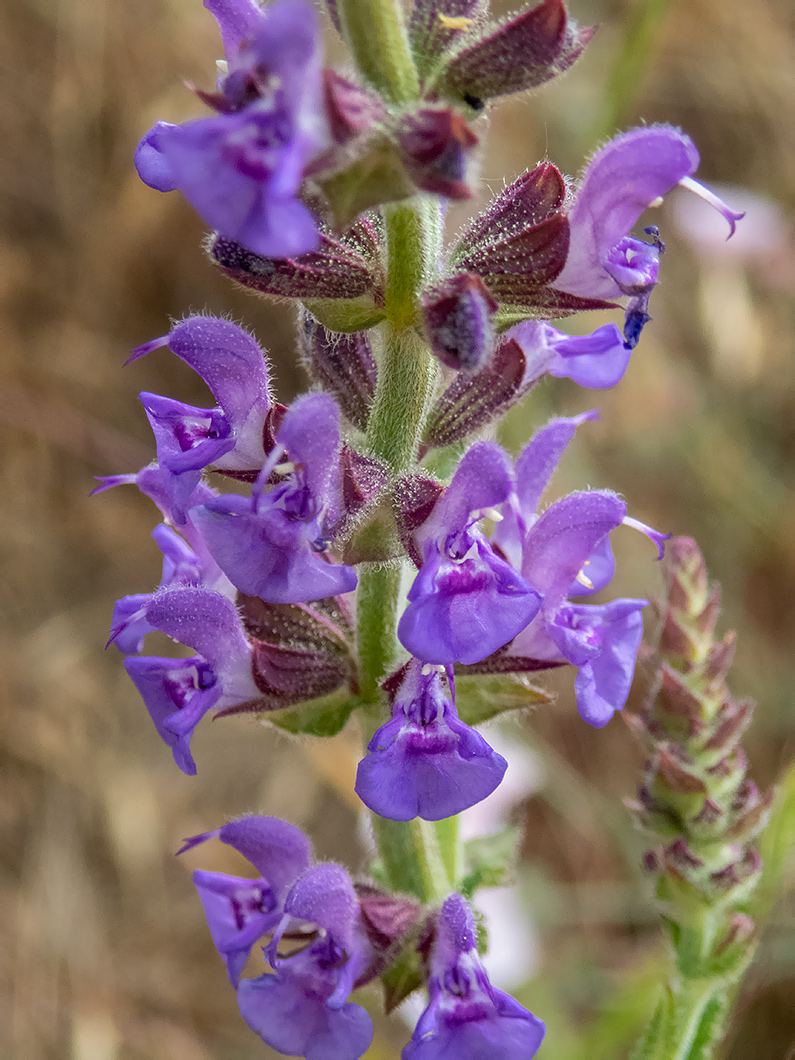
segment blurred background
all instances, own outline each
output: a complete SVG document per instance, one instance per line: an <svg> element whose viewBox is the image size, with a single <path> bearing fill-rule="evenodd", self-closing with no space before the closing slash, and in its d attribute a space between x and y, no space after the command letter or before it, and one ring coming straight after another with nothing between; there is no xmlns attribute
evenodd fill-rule
<svg viewBox="0 0 795 1060"><path fill-rule="evenodd" d="M136 396L143 388L205 405L208 395L193 372L162 350L122 371L130 348L168 330L168 317L204 309L245 322L270 351L280 399L288 400L304 383L293 352L293 313L232 289L202 258L202 224L183 199L150 191L137 180L130 160L137 140L158 117L177 122L201 112L182 80L209 87L220 47L213 21L194 0L6 0L2 39L0 302L2 348L0 549L4 554L0 639L5 692L0 729L0 1056L28 1060L247 1060L272 1055L243 1024L190 883L189 868L241 870L215 843L177 862L179 841L247 810L287 816L311 834L318 854L363 870L367 854L352 785L357 733L350 728L332 743L298 745L245 717L204 724L194 740L198 778L181 776L151 725L114 649L103 651L114 599L158 584L160 555L149 536L157 514L148 500L126 487L89 499L95 476L137 470L154 455L149 429ZM639 121L680 124L702 151L700 177L749 214L731 244L695 204L672 197L655 218L668 245L648 327L623 383L611 393L588 393L554 380L505 423L502 440L515 450L550 415L600 407L602 422L582 429L555 482L555 491L607 485L625 494L632 514L665 531L696 536L725 595L724 627L740 631L732 689L760 703L746 746L760 787L775 781L795 748L795 608L795 360L792 356L795 186L793 9L788 0L572 0L572 14L601 28L575 69L544 90L493 109L476 205L546 155L573 176L600 139ZM523 860L507 904L494 901L495 977L551 1025L545 1054L561 1060L620 1058L647 1013L644 991L664 956L638 859L643 848L621 803L637 786L642 758L620 718L598 733L574 715L571 674L557 674L558 703L491 734L516 758L513 787L471 827L496 829L505 819L524 826ZM778 903L745 989L725 1057L795 1057L795 943L791 899ZM627 532L618 544L621 594L641 597L660 590L649 542ZM370 1058L396 1058L409 1026L380 1019ZM637 709L645 687L640 672L630 709ZM605 320L594 316L571 324L590 330Z"/></svg>

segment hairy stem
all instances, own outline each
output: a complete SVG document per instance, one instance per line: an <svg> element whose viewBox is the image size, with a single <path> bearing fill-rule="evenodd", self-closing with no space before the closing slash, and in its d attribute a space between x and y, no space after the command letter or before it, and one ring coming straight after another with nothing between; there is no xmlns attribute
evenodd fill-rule
<svg viewBox="0 0 795 1060"><path fill-rule="evenodd" d="M359 69L371 84L394 103L406 103L419 96L419 80L409 44L400 0L337 0L345 34Z"/></svg>
<svg viewBox="0 0 795 1060"><path fill-rule="evenodd" d="M415 467L423 426L436 378L436 364L425 342L416 329L418 293L429 277L438 258L441 229L438 204L424 197L384 207L387 238L388 274L385 305L388 319L381 327L378 383L367 431L368 448L398 475ZM396 822L373 815L373 828L383 866L392 888L415 895L424 902L440 902L455 885L455 869L459 861L457 829L453 823L441 829L419 819L409 822ZM396 639L397 611L400 601L400 567L364 565L360 576L357 607L360 683L363 697L375 707L380 703L378 687L400 650ZM380 711L373 709L368 718L367 742L381 723Z"/></svg>

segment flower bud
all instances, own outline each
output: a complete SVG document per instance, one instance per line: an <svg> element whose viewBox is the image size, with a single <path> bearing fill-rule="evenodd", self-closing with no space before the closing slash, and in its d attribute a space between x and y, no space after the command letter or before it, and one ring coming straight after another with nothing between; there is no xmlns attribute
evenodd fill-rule
<svg viewBox="0 0 795 1060"><path fill-rule="evenodd" d="M426 106L415 113L405 115L396 131L406 169L419 189L457 200L464 200L473 197L467 178L472 152L479 140L462 116L447 108L439 106Z"/></svg>
<svg viewBox="0 0 795 1060"><path fill-rule="evenodd" d="M334 396L342 412L353 425L362 431L366 430L377 379L377 367L367 332L358 332L347 334L331 332L312 318L308 313L303 317L302 340L303 359L309 373L320 382L322 386Z"/></svg>
<svg viewBox="0 0 795 1060"><path fill-rule="evenodd" d="M447 446L472 434L520 400L530 389L524 385L526 357L520 345L510 338L499 343L492 358L476 374L461 373L439 397L431 413L423 443L427 448Z"/></svg>
<svg viewBox="0 0 795 1060"><path fill-rule="evenodd" d="M562 0L543 0L539 5L504 22L487 27L469 44L459 48L440 79L439 91L464 100L476 110L484 100L537 87L568 69L580 55L594 32L591 28L579 29L573 20L569 20Z"/></svg>
<svg viewBox="0 0 795 1060"><path fill-rule="evenodd" d="M480 278L470 273L463 273L452 277L423 295L423 314L426 331L431 349L442 362L452 368L473 373L485 363L492 351L494 342L493 317L498 305Z"/></svg>

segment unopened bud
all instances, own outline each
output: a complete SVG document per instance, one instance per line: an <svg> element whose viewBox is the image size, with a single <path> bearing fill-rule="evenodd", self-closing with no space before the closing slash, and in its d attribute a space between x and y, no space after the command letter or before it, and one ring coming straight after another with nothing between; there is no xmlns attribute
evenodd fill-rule
<svg viewBox="0 0 795 1060"><path fill-rule="evenodd" d="M472 197L468 174L472 153L479 140L463 117L448 108L437 106L426 106L416 112L404 116L397 130L397 135L406 169L418 188L454 200L464 200Z"/></svg>
<svg viewBox="0 0 795 1060"><path fill-rule="evenodd" d="M574 22L569 20L562 0L543 0L539 5L504 22L489 27L476 36L471 45L458 49L440 80L440 91L468 101L476 109L479 101L525 90L544 83L571 66L581 53L595 31L589 28L579 29Z"/></svg>
<svg viewBox="0 0 795 1060"><path fill-rule="evenodd" d="M672 793L681 794L705 794L707 789L703 779L690 769L667 747L662 747L658 753L656 761L658 774Z"/></svg>
<svg viewBox="0 0 795 1060"><path fill-rule="evenodd" d="M494 344L494 332L493 317L498 305L480 278L470 272L453 276L423 295L423 314L426 331L431 349L442 362L452 368L473 373L486 362L492 352Z"/></svg>
<svg viewBox="0 0 795 1060"><path fill-rule="evenodd" d="M366 430L371 405L374 398L377 376L377 367L367 332L357 332L350 334L331 332L315 321L309 314L305 314L303 320L302 349L303 359L309 371L337 401L343 413L353 425L362 431Z"/></svg>
<svg viewBox="0 0 795 1060"><path fill-rule="evenodd" d="M530 389L524 385L526 357L520 345L513 338L499 342L492 358L474 375L464 374L458 375L440 397L431 413L423 444L427 447L444 447L467 437L504 412L522 398Z"/></svg>
<svg viewBox="0 0 795 1060"><path fill-rule="evenodd" d="M747 943L754 935L756 928L754 920L745 913L736 913L732 918L727 933L718 945L716 951L716 955L722 955L731 947Z"/></svg>

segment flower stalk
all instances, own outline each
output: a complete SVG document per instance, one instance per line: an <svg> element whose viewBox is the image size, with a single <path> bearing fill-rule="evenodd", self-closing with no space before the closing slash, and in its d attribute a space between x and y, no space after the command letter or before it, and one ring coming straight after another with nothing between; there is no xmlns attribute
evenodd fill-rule
<svg viewBox="0 0 795 1060"><path fill-rule="evenodd" d="M756 942L755 924L747 912L761 872L761 860L753 840L766 823L770 801L746 775L746 760L739 741L752 716L753 703L734 701L725 682L734 651L734 634L717 639L714 633L720 610L720 586L709 582L703 557L693 540L679 537L668 544L665 562L667 597L662 605L657 674L644 715L632 724L650 754L634 811L639 824L657 841L644 860L648 870L656 874L656 890L673 949L673 966L651 1025L633 1056L638 1060L708 1060L721 1040L734 991L753 954Z"/></svg>

